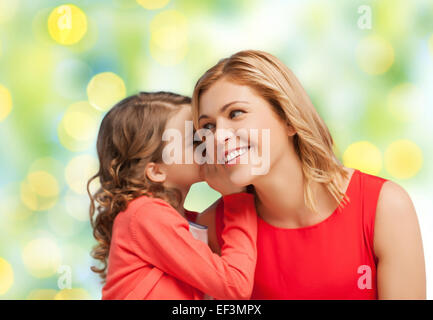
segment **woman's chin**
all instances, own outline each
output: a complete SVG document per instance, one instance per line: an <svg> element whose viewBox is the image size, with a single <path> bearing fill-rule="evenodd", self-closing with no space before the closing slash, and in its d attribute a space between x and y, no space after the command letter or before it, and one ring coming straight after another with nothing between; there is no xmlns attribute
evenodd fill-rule
<svg viewBox="0 0 433 320"><path fill-rule="evenodd" d="M236 165L229 168L229 173L228 171L229 178L232 183L233 184L239 187L244 187L250 184L252 184L254 177L251 173L251 169L249 165Z"/></svg>

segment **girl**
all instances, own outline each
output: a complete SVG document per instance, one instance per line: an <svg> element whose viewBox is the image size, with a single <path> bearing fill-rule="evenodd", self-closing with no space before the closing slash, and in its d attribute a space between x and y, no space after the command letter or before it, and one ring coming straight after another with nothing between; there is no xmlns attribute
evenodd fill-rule
<svg viewBox="0 0 433 320"><path fill-rule="evenodd" d="M425 268L421 236L414 207L407 193L396 183L343 166L334 155L332 137L295 75L278 59L265 52L249 50L240 52L220 61L203 75L196 84L193 96L193 116L196 129L225 130L226 134L215 134L215 146L220 143L221 149L232 141L243 148L223 165L225 174L230 182L242 186L249 185L255 193L258 218L258 255L252 299L425 299ZM224 225L223 216L224 202L218 201L200 216L199 222L209 226L210 245L217 253L222 243L220 235ZM251 174L256 153L269 159L268 173L260 175ZM270 129L270 138L265 145L259 137L232 134L240 128L262 132ZM249 163L239 163L247 158Z"/></svg>
<svg viewBox="0 0 433 320"><path fill-rule="evenodd" d="M164 164L162 155L165 144L162 140L164 130L175 129L182 133L185 143L183 155L193 147L193 141L186 141L184 133L185 121L191 120L190 98L167 92L147 93L141 92L118 103L103 118L97 140L97 151L100 165L98 173L89 180L87 189L91 200L90 215L94 236L98 243L91 255L102 263L102 268L92 267L106 282L102 290L102 299L202 299L205 293L219 299L247 299L251 296L256 258L256 241L257 223L253 195L228 187L220 188L225 206L224 218L225 228L222 235L225 243L221 251L221 257L213 253L205 243L195 239L189 231L188 220L195 221L197 214L184 209L183 204L191 184L201 181L198 164ZM89 184L98 177L101 187L93 196L89 190ZM205 178L211 182L214 178L209 170L205 170Z"/></svg>

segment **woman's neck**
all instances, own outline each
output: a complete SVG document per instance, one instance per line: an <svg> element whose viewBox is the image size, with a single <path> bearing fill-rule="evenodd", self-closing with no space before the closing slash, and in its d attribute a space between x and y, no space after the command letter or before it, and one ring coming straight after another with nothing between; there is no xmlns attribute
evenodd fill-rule
<svg viewBox="0 0 433 320"><path fill-rule="evenodd" d="M331 209L337 205L324 186L319 183L312 183L312 191L319 214L315 214L305 205L304 194L304 185L305 183L302 168L302 164L299 158L288 152L281 157L270 170L267 175L261 176L255 180L253 184L257 195L256 202L257 214L264 220L272 225L283 228L298 228L314 224L322 220L335 210Z"/></svg>

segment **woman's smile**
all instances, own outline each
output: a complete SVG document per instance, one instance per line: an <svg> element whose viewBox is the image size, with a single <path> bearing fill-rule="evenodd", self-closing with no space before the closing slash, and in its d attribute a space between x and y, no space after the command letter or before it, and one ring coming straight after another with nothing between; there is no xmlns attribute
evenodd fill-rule
<svg viewBox="0 0 433 320"><path fill-rule="evenodd" d="M245 159L244 155L248 156L250 148L249 144L248 146L241 147L235 148L237 149L228 150L225 152L224 163L226 166L230 166L236 164L241 163L241 160ZM248 157L246 157L247 161L242 161L243 165L248 163Z"/></svg>

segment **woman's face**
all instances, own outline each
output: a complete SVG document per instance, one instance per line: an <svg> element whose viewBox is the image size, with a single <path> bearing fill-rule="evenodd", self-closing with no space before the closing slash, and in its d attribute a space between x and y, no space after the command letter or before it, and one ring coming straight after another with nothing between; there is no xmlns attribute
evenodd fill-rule
<svg viewBox="0 0 433 320"><path fill-rule="evenodd" d="M208 129L214 132L214 152L216 159L221 160L222 164L232 183L239 186L245 186L253 183L256 178L267 174L289 149L289 136L294 134L293 128L278 116L269 103L248 86L234 83L222 78L215 83L201 95L199 102L199 129ZM264 170L258 170L259 166Z"/></svg>

